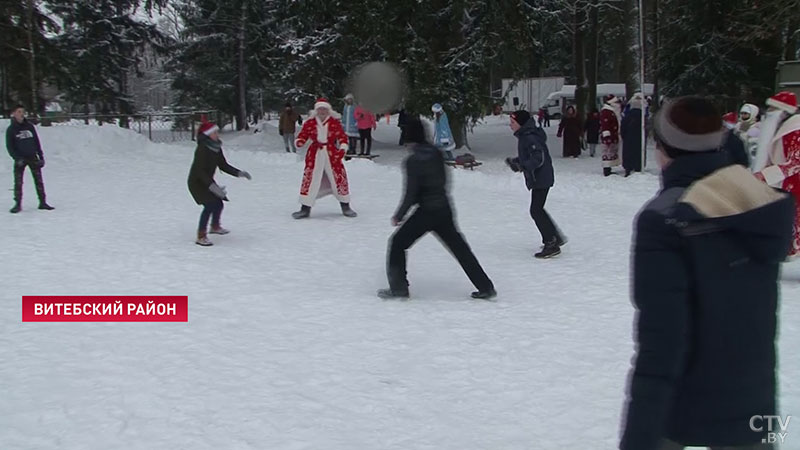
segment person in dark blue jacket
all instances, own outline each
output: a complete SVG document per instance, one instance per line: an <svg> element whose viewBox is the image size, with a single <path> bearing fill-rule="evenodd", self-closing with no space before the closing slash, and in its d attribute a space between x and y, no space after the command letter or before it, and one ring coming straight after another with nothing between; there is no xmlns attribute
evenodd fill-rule
<svg viewBox="0 0 800 450"><path fill-rule="evenodd" d="M423 126L419 118L409 116L406 120L405 131L405 143L413 145L411 154L404 163L406 175L404 198L391 220L393 226L401 226L390 239L387 266L389 289L378 290L378 296L385 299L399 298L404 299L409 297L406 267L406 251L420 238L429 232L435 233L458 261L470 280L478 290L472 293L473 298L490 299L496 296L494 285L485 272L457 227L447 190L447 179L445 161L441 150L428 143ZM404 219L414 205L418 206L408 219Z"/></svg>
<svg viewBox="0 0 800 450"><path fill-rule="evenodd" d="M41 145L34 125L25 118L25 110L22 105L18 105L13 109L11 122L6 131L6 145L9 154L14 161L14 198L15 204L9 212L14 213L21 212L24 168L29 167L34 180L39 200L39 210L53 210L54 208L47 204L42 172L45 162Z"/></svg>
<svg viewBox="0 0 800 450"><path fill-rule="evenodd" d="M727 135L714 104L701 97L684 97L665 104L654 119L657 158L662 169L662 188L636 217L632 264L632 294L637 313L635 332L637 351L630 377L620 450L679 450L687 446L749 450L772 448L761 441L768 430L752 418L776 414L775 344L780 266L790 246L794 205L792 196L762 184L743 166L731 163L728 152L720 149Z"/></svg>
<svg viewBox="0 0 800 450"><path fill-rule="evenodd" d="M561 253L560 247L567 243L565 238L544 208L549 190L554 184L554 172L551 158L546 143L546 135L543 129L537 126L527 111L521 110L511 113L510 126L518 140L518 156L514 158L507 158L506 162L514 172L523 172L527 188L531 191L530 214L541 234L544 246L541 251L535 254L535 258L550 258Z"/></svg>

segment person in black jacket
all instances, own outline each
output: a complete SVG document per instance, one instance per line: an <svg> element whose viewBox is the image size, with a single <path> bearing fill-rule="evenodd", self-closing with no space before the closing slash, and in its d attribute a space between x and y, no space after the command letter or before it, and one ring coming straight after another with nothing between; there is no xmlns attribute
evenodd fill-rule
<svg viewBox="0 0 800 450"><path fill-rule="evenodd" d="M514 158L507 158L506 162L514 172L523 172L527 187L531 192L530 214L541 234L544 246L541 251L533 256L541 259L553 257L561 253L560 247L566 243L566 239L560 231L544 208L549 190L554 184L554 172L550 155L546 143L546 135L541 127L537 127L527 111L519 110L511 114L510 126L518 140L518 156Z"/></svg>
<svg viewBox="0 0 800 450"><path fill-rule="evenodd" d="M775 345L780 265L789 249L795 203L787 193L764 186L743 166L730 163L728 152L718 150L727 136L714 105L702 97L684 97L665 104L654 120L658 162L662 168L662 189L636 217L632 264L632 296L637 311L636 328L637 353L630 377L620 450L677 450L689 446L707 446L713 449L765 449L771 447L761 443L768 429L752 430L752 417L776 414Z"/></svg>
<svg viewBox="0 0 800 450"><path fill-rule="evenodd" d="M6 145L9 154L14 161L14 198L15 204L9 212L14 213L21 212L24 168L29 167L34 180L39 202L39 210L53 210L54 208L47 204L42 172L45 162L41 145L34 125L25 118L25 108L21 105L17 105L12 112L12 120L6 131Z"/></svg>
<svg viewBox="0 0 800 450"><path fill-rule="evenodd" d="M593 107L587 118L585 123L586 143L588 144L590 156L594 158L597 146L599 142L600 126L599 111Z"/></svg>
<svg viewBox="0 0 800 450"><path fill-rule="evenodd" d="M496 296L495 288L455 224L454 215L448 195L446 168L442 152L427 142L424 128L419 118L409 116L406 120L405 131L405 143L413 144L412 153L404 163L406 175L405 192L402 202L391 220L393 226L403 225L390 238L387 265L389 288L378 290L378 296L385 299L409 297L406 267L406 251L421 237L432 230L455 257L478 291L472 293L473 298L490 299ZM416 209L408 219L404 220L410 208L417 204Z"/></svg>
<svg viewBox="0 0 800 450"><path fill-rule="evenodd" d="M251 176L248 172L240 170L228 164L224 156L218 132L219 128L211 122L204 122L199 128L197 138L197 146L187 182L190 193L197 204L204 207L200 217L196 244L202 246L210 246L214 244L207 237L207 230L209 219L211 219L211 229L209 233L223 235L230 232L221 226L221 215L223 208L223 200L228 201L226 190L215 182L214 177L217 168L226 173L235 177L241 177L250 180Z"/></svg>

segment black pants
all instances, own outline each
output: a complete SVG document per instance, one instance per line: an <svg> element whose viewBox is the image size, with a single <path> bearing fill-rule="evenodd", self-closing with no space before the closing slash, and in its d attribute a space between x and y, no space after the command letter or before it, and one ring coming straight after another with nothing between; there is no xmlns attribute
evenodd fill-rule
<svg viewBox="0 0 800 450"><path fill-rule="evenodd" d="M405 126L399 126L400 130L400 134L399 143L400 146L404 145L405 139Z"/></svg>
<svg viewBox="0 0 800 450"><path fill-rule="evenodd" d="M356 152L357 147L358 143L358 137L348 136L348 149L346 153L347 154L355 154Z"/></svg>
<svg viewBox="0 0 800 450"><path fill-rule="evenodd" d="M16 203L21 203L22 199L23 185L23 178L25 167L29 167L34 180L35 186L40 203L45 203L46 197L41 169L35 162L25 161L23 165L17 166L15 163L14 170L14 199Z"/></svg>
<svg viewBox="0 0 800 450"><path fill-rule="evenodd" d="M387 274L390 287L393 291L406 292L408 288L406 265L406 250L412 246L418 239L430 231L434 232L457 260L470 280L480 292L485 292L493 289L493 285L455 224L452 214L449 209L435 212L420 210L415 211L392 236L389 243L389 252L387 266Z"/></svg>
<svg viewBox="0 0 800 450"><path fill-rule="evenodd" d="M199 231L206 231L208 226L209 218L211 218L212 227L216 227L220 226L221 214L224 207L223 200L216 197L215 199L203 204L204 208L200 216Z"/></svg>
<svg viewBox="0 0 800 450"><path fill-rule="evenodd" d="M360 141L360 154L370 155L372 143L371 129L359 129ZM366 143L366 152L365 149L365 141Z"/></svg>
<svg viewBox="0 0 800 450"><path fill-rule="evenodd" d="M531 189L531 195L530 214L542 236L543 242L546 244L551 242L555 239L560 236L558 229L552 219L544 208L549 190L549 188L543 189Z"/></svg>

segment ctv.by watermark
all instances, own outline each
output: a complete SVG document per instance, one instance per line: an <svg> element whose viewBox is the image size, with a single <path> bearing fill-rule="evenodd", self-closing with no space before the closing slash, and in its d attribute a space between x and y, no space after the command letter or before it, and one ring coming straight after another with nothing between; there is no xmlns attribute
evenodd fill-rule
<svg viewBox="0 0 800 450"><path fill-rule="evenodd" d="M787 430L792 416L788 415L784 417L783 416L767 415L755 415L749 420L750 429L755 432L763 432L766 427L767 435L762 439L762 443L779 443L783 444L787 435Z"/></svg>

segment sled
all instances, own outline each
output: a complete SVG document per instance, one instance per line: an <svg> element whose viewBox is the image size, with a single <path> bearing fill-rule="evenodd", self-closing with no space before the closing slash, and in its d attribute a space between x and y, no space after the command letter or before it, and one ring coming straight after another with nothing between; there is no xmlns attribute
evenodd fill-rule
<svg viewBox="0 0 800 450"><path fill-rule="evenodd" d="M445 161L445 164L452 167L457 168L461 167L459 168L474 170L474 168L482 165L484 163L477 161L473 161L469 162L459 163L455 161Z"/></svg>
<svg viewBox="0 0 800 450"><path fill-rule="evenodd" d="M370 155L366 155L350 154L344 156L344 160L347 161L354 158L359 159L367 159L371 161L381 155L377 155L374 154Z"/></svg>

